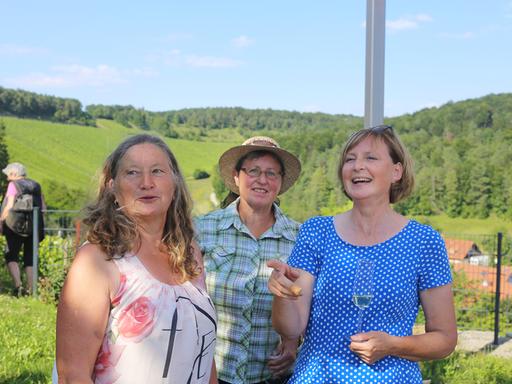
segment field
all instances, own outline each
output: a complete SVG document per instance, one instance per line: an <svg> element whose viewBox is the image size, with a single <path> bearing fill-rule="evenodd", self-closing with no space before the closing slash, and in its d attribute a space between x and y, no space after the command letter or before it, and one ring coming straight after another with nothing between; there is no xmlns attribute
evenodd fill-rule
<svg viewBox="0 0 512 384"><path fill-rule="evenodd" d="M53 179L65 184L69 187L90 191L95 189L99 172L103 162L107 155L119 142L126 137L143 131L127 128L108 120L98 120L98 127L89 127L74 125L59 124L36 120L2 117L6 127L6 140L11 162L16 161L26 164L29 176L41 182L44 190L45 181ZM221 153L231 146L240 142L227 142L195 141L164 138L177 158L183 173L190 180L195 169L201 169L211 173ZM204 193L205 183L198 183L200 197ZM191 183L191 190L194 190L195 183ZM209 196L210 191L205 195Z"/></svg>
<svg viewBox="0 0 512 384"><path fill-rule="evenodd" d="M6 126L6 141L11 161L19 161L27 166L29 176L41 182L43 189L49 180L55 180L70 187L90 192L95 190L99 173L105 157L123 138L143 131L125 127L113 121L101 119L97 121L97 127L90 127L53 123L46 121L5 117L0 117ZM221 153L231 146L239 144L242 139L237 131L224 129L215 131L215 136L198 141L164 138L174 152L187 181L194 201L194 214L206 213L214 207L210 199L213 190L210 179L194 180L192 175L197 168L211 173ZM486 219L449 218L445 214L440 216L418 217L421 222L427 222L442 232L456 234L494 234L499 231L512 235L512 222L493 217Z"/></svg>
<svg viewBox="0 0 512 384"><path fill-rule="evenodd" d="M512 222L495 217L491 217L486 219L468 218L451 218L445 215L440 215L436 216L430 216L426 217L422 216L417 218L419 221L428 223L438 230L444 233L451 234L478 235L484 235L495 234L500 231L512 237Z"/></svg>

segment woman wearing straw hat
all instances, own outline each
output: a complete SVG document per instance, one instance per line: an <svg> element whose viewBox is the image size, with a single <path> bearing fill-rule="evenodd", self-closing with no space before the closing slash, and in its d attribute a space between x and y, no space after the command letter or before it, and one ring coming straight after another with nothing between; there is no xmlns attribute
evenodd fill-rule
<svg viewBox="0 0 512 384"><path fill-rule="evenodd" d="M226 151L219 160L220 173L232 196L236 197L228 206L196 219L198 241L202 250L207 274L207 288L217 310L218 320L216 362L218 371L219 383L242 384L284 382L295 360L298 339L281 340L271 326L271 314L272 296L268 289L267 284L271 271L266 265L266 261L277 258L286 261L295 242L299 224L284 215L276 203L277 196L289 189L298 178L301 168L300 162L293 154L280 148L276 141L267 137L253 137L243 143Z"/></svg>

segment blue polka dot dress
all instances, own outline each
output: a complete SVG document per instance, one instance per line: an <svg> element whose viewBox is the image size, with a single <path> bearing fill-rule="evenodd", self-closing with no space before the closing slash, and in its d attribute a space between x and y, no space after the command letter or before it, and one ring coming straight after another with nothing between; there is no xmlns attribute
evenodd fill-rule
<svg viewBox="0 0 512 384"><path fill-rule="evenodd" d="M451 283L451 274L444 242L438 233L430 227L412 220L398 233L384 242L370 246L355 246L342 240L335 230L333 217L315 217L302 224L296 244L288 261L289 265L310 272L316 279L312 299L310 316L304 340L290 384L307 383L394 383L422 383L422 377L417 363L398 357L388 356L372 365L367 365L348 349L350 335L357 333L358 309L353 302L352 295L358 260L364 258L374 260L374 296L369 307L364 311L362 331L383 331L396 336L410 336L419 308L419 291Z"/></svg>

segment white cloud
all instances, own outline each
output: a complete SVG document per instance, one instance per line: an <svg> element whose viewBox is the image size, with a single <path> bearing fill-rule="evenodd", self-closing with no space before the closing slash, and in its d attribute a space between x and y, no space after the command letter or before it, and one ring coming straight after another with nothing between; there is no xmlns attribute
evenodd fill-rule
<svg viewBox="0 0 512 384"><path fill-rule="evenodd" d="M126 83L132 77L147 77L156 76L156 72L147 68L123 70L110 66L101 64L94 67L89 67L76 64L57 66L51 68L51 73L34 73L18 77L3 79L7 84L16 87L54 87L65 88L81 86L96 87L103 87L112 84Z"/></svg>
<svg viewBox="0 0 512 384"><path fill-rule="evenodd" d="M421 22L429 22L433 20L431 16L427 14L418 14L417 16L416 14L416 19Z"/></svg>
<svg viewBox="0 0 512 384"><path fill-rule="evenodd" d="M445 38L454 39L469 39L474 37L474 33L472 32L463 32L461 33L442 33L438 36Z"/></svg>
<svg viewBox="0 0 512 384"><path fill-rule="evenodd" d="M242 35L233 39L232 40L232 44L236 47L240 48L244 48L249 46L253 44L254 40L245 35Z"/></svg>
<svg viewBox="0 0 512 384"><path fill-rule="evenodd" d="M391 30L398 30L413 29L417 28L418 24L417 22L409 19L398 19L396 20L392 20L386 21L386 27Z"/></svg>
<svg viewBox="0 0 512 384"><path fill-rule="evenodd" d="M154 64L161 63L169 66L180 67L211 68L229 68L238 67L243 64L243 61L233 59L225 57L220 57L203 55L187 54L178 49L172 49L172 50L156 52L146 56L146 60Z"/></svg>
<svg viewBox="0 0 512 384"><path fill-rule="evenodd" d="M239 65L244 64L240 61L228 58L208 56L196 56L192 55L186 57L185 63L193 67L221 68L231 68L241 66Z"/></svg>
<svg viewBox="0 0 512 384"><path fill-rule="evenodd" d="M431 16L427 14L419 14L412 16L408 16L393 20L386 20L386 27L391 31L398 31L414 29L418 28L422 23L430 22L433 20Z"/></svg>
<svg viewBox="0 0 512 384"><path fill-rule="evenodd" d="M18 45L14 44L0 44L0 55L35 55L44 54L48 52L46 49L37 47L25 46Z"/></svg>

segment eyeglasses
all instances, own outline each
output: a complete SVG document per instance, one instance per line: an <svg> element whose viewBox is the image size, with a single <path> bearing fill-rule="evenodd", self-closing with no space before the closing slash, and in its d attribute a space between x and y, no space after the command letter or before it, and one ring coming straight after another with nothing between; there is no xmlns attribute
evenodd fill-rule
<svg viewBox="0 0 512 384"><path fill-rule="evenodd" d="M277 172L273 170L267 170L263 171L258 167L250 168L248 169L244 167L240 169L245 172L249 177L256 178L260 177L261 174L264 173L267 179L272 180L277 180L282 176L282 172Z"/></svg>
<svg viewBox="0 0 512 384"><path fill-rule="evenodd" d="M368 128L369 131L379 134L384 132L388 129L391 133L395 132L393 130L393 127L389 125L379 125L377 126L376 126Z"/></svg>

